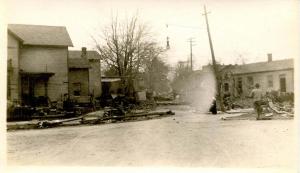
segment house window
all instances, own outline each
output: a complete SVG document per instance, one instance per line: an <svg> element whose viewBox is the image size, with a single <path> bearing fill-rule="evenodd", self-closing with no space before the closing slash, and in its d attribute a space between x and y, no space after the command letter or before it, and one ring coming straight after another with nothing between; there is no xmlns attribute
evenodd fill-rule
<svg viewBox="0 0 300 173"><path fill-rule="evenodd" d="M225 92L228 92L229 90L229 85L230 84L226 83L225 82L224 87Z"/></svg>
<svg viewBox="0 0 300 173"><path fill-rule="evenodd" d="M81 83L73 83L73 89L74 87L73 92L73 93L75 96L79 96L81 91Z"/></svg>
<svg viewBox="0 0 300 173"><path fill-rule="evenodd" d="M238 94L242 94L243 92L243 88L242 77L240 77L236 80L238 81L237 85L238 84L237 88L238 92Z"/></svg>
<svg viewBox="0 0 300 173"><path fill-rule="evenodd" d="M273 76L272 75L268 75L267 78L268 87L270 88L273 87Z"/></svg>
<svg viewBox="0 0 300 173"><path fill-rule="evenodd" d="M225 73L224 78L225 79L229 79L229 77L228 73Z"/></svg>
<svg viewBox="0 0 300 173"><path fill-rule="evenodd" d="M279 77L280 83L280 92L286 92L286 75L285 74L281 74Z"/></svg>
<svg viewBox="0 0 300 173"><path fill-rule="evenodd" d="M250 89L252 87L254 83L253 78L252 76L248 76L247 79L247 83Z"/></svg>

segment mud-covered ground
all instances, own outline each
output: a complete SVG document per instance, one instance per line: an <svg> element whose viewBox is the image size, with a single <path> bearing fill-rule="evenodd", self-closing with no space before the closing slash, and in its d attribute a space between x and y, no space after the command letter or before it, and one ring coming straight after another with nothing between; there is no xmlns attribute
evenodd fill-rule
<svg viewBox="0 0 300 173"><path fill-rule="evenodd" d="M61 127L49 129L32 130L10 131L7 134L7 149L8 165L12 166L14 165L73 166L165 166L198 167L271 168L295 168L296 156L295 120L268 120L264 121L246 120L230 120L226 121L220 120L221 115L213 115L196 113L186 108L177 109L173 107L177 115L163 118L141 121L88 126Z"/></svg>

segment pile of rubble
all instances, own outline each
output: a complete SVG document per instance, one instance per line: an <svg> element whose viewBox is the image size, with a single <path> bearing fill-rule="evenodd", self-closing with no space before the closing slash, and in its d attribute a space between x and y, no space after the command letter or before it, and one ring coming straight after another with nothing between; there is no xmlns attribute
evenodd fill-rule
<svg viewBox="0 0 300 173"><path fill-rule="evenodd" d="M278 94L278 92L268 92L263 99L263 106L262 104L263 111L263 119L292 119L294 116L294 98L292 93L284 93ZM253 100L250 98L241 98L235 100L231 103L232 107L227 110L226 112L231 114L238 113L242 113L241 110L247 110L251 109L253 111L244 112L244 114L237 116L223 118L224 120L233 119L251 119L257 116L253 108ZM233 110L237 109L238 107L239 111L235 112Z"/></svg>
<svg viewBox="0 0 300 173"><path fill-rule="evenodd" d="M9 123L7 129L9 130L26 129L49 128L61 126L70 126L86 124L100 124L113 123L120 122L133 121L149 119L160 117L175 115L175 113L170 110L166 111L157 111L141 112L137 112L127 113L123 115L121 114L113 108L107 108L107 110L103 111L98 111L94 112L81 116L80 116L73 118L62 119L46 120L35 120L27 122L23 122Z"/></svg>
<svg viewBox="0 0 300 173"><path fill-rule="evenodd" d="M73 118L67 117L63 113L63 117L56 116L49 119L49 115L38 116L32 117L38 121L34 123L30 122L30 128L46 128L60 126L69 125L92 124L96 124L109 123L129 121L136 120L151 119L157 117L168 116L176 114L170 110L162 111L154 111L155 105L153 102L148 102L146 101L142 103L137 104L133 104L127 97L123 96L119 96L114 98L112 104L106 107L102 110L92 112L82 115L73 116ZM77 107L72 106L73 110ZM13 129L18 129L18 127L14 127ZM21 128L25 127L23 124ZM66 111L67 109L63 109Z"/></svg>
<svg viewBox="0 0 300 173"><path fill-rule="evenodd" d="M280 103L276 102L273 102L270 98L264 106L263 105L265 116L272 116L276 114L278 114L282 116L289 117L294 117L294 107L291 103L287 102Z"/></svg>

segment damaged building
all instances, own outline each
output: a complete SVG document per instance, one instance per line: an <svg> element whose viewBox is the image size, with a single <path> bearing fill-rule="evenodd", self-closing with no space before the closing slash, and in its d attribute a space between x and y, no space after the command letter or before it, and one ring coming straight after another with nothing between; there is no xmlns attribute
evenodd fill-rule
<svg viewBox="0 0 300 173"><path fill-rule="evenodd" d="M275 91L283 94L288 93L294 93L294 64L293 59L272 60L272 54L268 54L268 60L264 62L251 63L242 65L228 65L223 67L221 71L223 75L223 91L232 93L235 96L244 96L248 95L253 88L256 83L260 84L260 88L266 93L267 92Z"/></svg>
<svg viewBox="0 0 300 173"><path fill-rule="evenodd" d="M102 92L101 81L101 73L100 56L98 52L94 51L87 51L87 47L83 47L81 51L79 50L73 50L69 51L69 92L70 96L81 96L82 98L85 96L96 98L100 97Z"/></svg>
<svg viewBox="0 0 300 173"><path fill-rule="evenodd" d="M7 100L14 105L20 105L34 107L48 107L51 105L58 105L64 101L66 96L79 96L81 100L93 101L93 99L101 96L101 79L100 56L96 51L88 51L84 48L78 51L71 51L67 50L74 45L73 44L65 26L60 26L24 25L24 24L8 24L7 59Z"/></svg>
<svg viewBox="0 0 300 173"><path fill-rule="evenodd" d="M18 24L10 24L8 27L8 40L7 44L8 50L8 74L7 79L8 83L7 88L7 94L8 100L22 104L36 106L48 97L52 101L61 100L64 94L68 93L68 47L73 46L72 42L65 27L59 26L24 25Z"/></svg>

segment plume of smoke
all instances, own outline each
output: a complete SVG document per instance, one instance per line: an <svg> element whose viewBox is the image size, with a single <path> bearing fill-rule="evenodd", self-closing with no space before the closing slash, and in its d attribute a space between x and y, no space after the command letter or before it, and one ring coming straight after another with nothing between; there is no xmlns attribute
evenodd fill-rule
<svg viewBox="0 0 300 173"><path fill-rule="evenodd" d="M198 112L208 112L211 105L214 99L216 92L216 82L214 74L211 69L206 71L198 74L193 74L190 78L186 83L185 86L185 90L184 99L190 103Z"/></svg>

